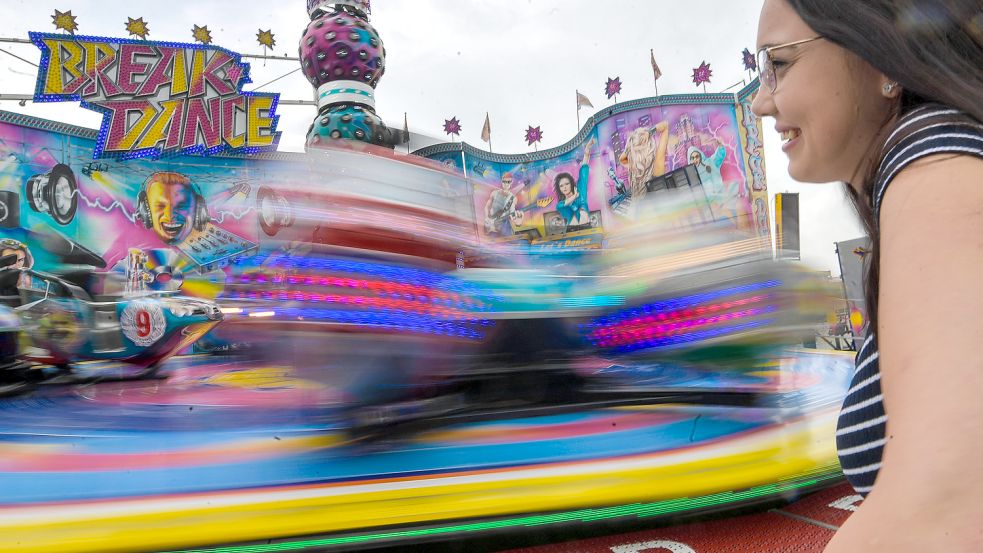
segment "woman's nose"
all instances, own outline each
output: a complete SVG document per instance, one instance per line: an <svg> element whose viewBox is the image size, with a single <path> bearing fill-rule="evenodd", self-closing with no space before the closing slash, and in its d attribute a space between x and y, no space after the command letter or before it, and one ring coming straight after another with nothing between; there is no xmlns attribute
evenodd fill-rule
<svg viewBox="0 0 983 553"><path fill-rule="evenodd" d="M774 114L775 109L772 94L765 86L761 85L755 95L751 105L751 109L754 114L759 117L770 116Z"/></svg>

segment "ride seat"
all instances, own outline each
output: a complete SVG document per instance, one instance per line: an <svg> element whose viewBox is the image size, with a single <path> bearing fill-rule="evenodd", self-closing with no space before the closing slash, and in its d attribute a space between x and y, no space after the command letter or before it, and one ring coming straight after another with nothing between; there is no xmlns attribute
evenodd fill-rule
<svg viewBox="0 0 983 553"><path fill-rule="evenodd" d="M569 323L560 317L538 317L498 320L482 348L486 361L503 366L521 366L538 364L550 360L561 360L577 354L583 347L576 336L569 327Z"/></svg>
<svg viewBox="0 0 983 553"><path fill-rule="evenodd" d="M91 270L87 269L81 269L62 272L58 273L58 276L65 281L81 289L90 297L94 297L102 295L102 291L96 288L101 288L101 280L96 278Z"/></svg>

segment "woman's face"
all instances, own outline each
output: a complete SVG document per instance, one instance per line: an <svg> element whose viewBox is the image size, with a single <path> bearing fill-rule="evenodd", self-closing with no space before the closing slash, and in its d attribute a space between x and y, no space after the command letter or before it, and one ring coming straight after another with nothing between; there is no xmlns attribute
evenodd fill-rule
<svg viewBox="0 0 983 553"><path fill-rule="evenodd" d="M777 87L773 93L766 85L760 88L751 107L756 115L773 117L783 140L783 150L789 158L789 173L795 180L807 182L847 181L858 187L867 167L871 145L890 117L894 94L883 93L883 87L889 80L862 59L828 40L821 39L794 46L772 50L771 56L777 79ZM765 0L759 23L757 45L759 49L818 36L785 0Z"/></svg>
<svg viewBox="0 0 983 553"><path fill-rule="evenodd" d="M565 177L560 179L558 186L560 191L565 197L569 197L573 191L573 187L572 182L567 178Z"/></svg>
<svg viewBox="0 0 983 553"><path fill-rule="evenodd" d="M22 268L26 266L26 254L24 250L20 249L8 248L4 248L0 253L0 258L9 255L16 255L16 260L13 264L8 266L8 268Z"/></svg>

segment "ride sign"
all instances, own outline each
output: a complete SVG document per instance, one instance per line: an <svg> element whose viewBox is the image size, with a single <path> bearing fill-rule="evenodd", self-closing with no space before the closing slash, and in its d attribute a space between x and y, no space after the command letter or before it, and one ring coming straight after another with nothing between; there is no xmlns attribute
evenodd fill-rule
<svg viewBox="0 0 983 553"><path fill-rule="evenodd" d="M208 45L118 39L31 32L30 39L42 50L34 102L80 101L84 107L101 112L104 116L93 157L129 158L193 153L209 155L225 152L250 153L275 149L280 135L276 128L278 117L275 113L279 95L274 93L243 92L241 87L249 81L249 66L234 52Z"/></svg>

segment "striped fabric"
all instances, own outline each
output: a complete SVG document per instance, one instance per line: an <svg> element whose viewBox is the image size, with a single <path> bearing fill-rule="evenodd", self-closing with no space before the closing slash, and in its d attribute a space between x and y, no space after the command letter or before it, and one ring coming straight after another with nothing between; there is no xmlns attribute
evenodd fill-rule
<svg viewBox="0 0 983 553"><path fill-rule="evenodd" d="M838 452L843 472L858 493L865 495L871 490L880 467L886 436L887 415L884 408L880 384L879 358L876 335L868 328L868 334L856 357L856 369L839 417L836 435ZM896 175L911 162L926 156L942 153L963 154L983 158L983 126L959 111L939 105L928 105L909 112L901 120L898 127L887 141L891 146L878 168L873 197L875 216L879 218L879 213L886 189ZM953 116L963 120L954 122Z"/></svg>

